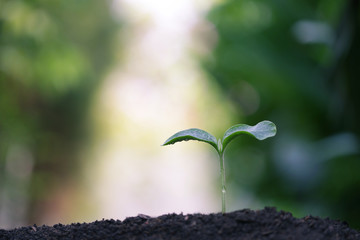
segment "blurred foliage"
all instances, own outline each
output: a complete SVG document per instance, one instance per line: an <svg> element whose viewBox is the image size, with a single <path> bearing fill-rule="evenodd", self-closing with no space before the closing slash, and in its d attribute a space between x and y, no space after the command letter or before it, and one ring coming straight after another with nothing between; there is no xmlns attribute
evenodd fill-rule
<svg viewBox="0 0 360 240"><path fill-rule="evenodd" d="M84 0L77 1L13 0L0 0L0 152L0 189L11 183L6 178L6 160L12 146L20 146L28 150L33 160L33 173L29 193L33 195L30 200L32 212L28 218L35 217L36 207L41 204L59 182L67 178L77 166L76 160L81 141L84 136L86 125L86 114L90 98L93 90L114 59L113 51L114 31L118 28L118 24L112 17L109 11L108 1Z"/></svg>
<svg viewBox="0 0 360 240"><path fill-rule="evenodd" d="M228 172L231 179L238 187L259 199L265 204L274 205L281 209L292 211L297 216L310 214L333 217L348 221L352 227L360 228L360 174L359 140L360 132L360 71L357 65L360 61L360 35L359 0L342 1L338 0L331 1L319 0L315 1L251 0L228 0L215 7L209 14L209 18L218 33L218 42L211 58L204 60L204 68L232 102L237 112L239 122L250 124L266 119L276 122L279 134L273 139L264 142L261 146L251 139L240 139L231 146Z"/></svg>
<svg viewBox="0 0 360 240"><path fill-rule="evenodd" d="M208 15L218 33L218 43L211 58L204 60L204 66L212 79L232 102L239 122L251 124L267 119L277 123L278 135L274 138L261 143L249 138L240 138L230 145L227 157L230 161L228 171L229 179L243 191L267 204L291 211L296 215L312 214L333 217L348 221L352 227L360 228L360 159L359 155L360 117L360 69L357 65L360 61L360 49L359 0L312 1L256 0L228 0L215 7ZM53 0L0 0L0 207L4 205L2 194L6 193L11 201L16 202L19 196L8 190L17 188L14 183L25 184L13 179L24 177L31 167L33 173L29 180L29 188L23 191L31 194L28 221L36 217L38 208L58 185L72 175L77 167L77 155L86 131L86 115L90 98L99 81L113 61L113 43L118 25L110 15L108 1L84 0L71 1ZM18 158L13 152L19 152L23 159L12 166L9 160Z"/></svg>

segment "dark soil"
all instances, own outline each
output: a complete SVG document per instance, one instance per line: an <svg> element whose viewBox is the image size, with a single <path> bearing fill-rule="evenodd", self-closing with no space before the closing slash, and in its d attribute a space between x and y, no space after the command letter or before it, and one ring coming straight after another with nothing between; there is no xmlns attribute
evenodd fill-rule
<svg viewBox="0 0 360 240"><path fill-rule="evenodd" d="M350 228L347 223L333 220L309 216L299 219L293 217L290 213L267 207L263 210L256 211L244 210L228 213L224 215L220 213L207 215L201 214L191 214L187 215L169 214L154 218L144 215L140 215L128 218L123 221L115 220L104 220L91 223L79 223L68 225L57 224L52 227L48 226L31 226L13 229L14 230L0 230L0 240L31 240L35 239L48 240L55 240L59 239L64 240L72 239L83 240L107 240L130 239L164 239L168 240L173 239L184 239L188 240L193 239L199 240L206 239L231 239L254 240L305 240L360 240L360 232Z"/></svg>

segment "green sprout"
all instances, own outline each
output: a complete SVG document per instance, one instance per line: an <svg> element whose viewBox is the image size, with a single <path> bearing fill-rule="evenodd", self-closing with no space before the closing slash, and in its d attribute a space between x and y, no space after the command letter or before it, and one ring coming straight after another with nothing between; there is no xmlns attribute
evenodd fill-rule
<svg viewBox="0 0 360 240"><path fill-rule="evenodd" d="M178 132L166 140L162 146L173 144L181 141L196 140L207 143L213 146L216 150L219 156L220 164L220 168L222 187L222 213L224 214L226 211L226 205L225 200L226 192L225 169L225 164L224 153L225 149L232 140L241 134L245 134L250 135L254 137L259 140L263 140L267 138L272 137L276 135L276 128L275 124L271 122L266 120L258 123L254 126L250 126L245 124L238 124L231 127L226 131L222 139L217 140L214 136L205 131L200 129L194 128L189 129Z"/></svg>

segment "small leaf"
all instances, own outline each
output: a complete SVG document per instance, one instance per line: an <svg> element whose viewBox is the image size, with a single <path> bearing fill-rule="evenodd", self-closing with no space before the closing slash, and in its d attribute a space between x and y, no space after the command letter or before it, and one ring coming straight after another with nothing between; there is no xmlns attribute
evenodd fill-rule
<svg viewBox="0 0 360 240"><path fill-rule="evenodd" d="M177 133L172 136L168 139L167 139L163 145L163 146L173 144L177 142L184 141L192 140L196 140L208 143L211 144L218 152L217 142L215 137L207 132L203 130L195 128L191 128L193 129L184 130Z"/></svg>
<svg viewBox="0 0 360 240"><path fill-rule="evenodd" d="M264 121L260 122L254 126L250 126L245 124L238 124L233 126L226 131L223 138L222 149L223 152L224 150L229 143L233 139L241 134L247 134L252 136L258 139L259 140L263 140L267 138L275 136L276 132L276 128L275 124L269 121Z"/></svg>

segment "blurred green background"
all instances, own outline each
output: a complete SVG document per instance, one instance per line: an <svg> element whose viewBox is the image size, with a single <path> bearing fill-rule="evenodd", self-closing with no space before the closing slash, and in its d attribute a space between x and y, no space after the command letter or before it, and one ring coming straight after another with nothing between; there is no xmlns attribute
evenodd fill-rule
<svg viewBox="0 0 360 240"><path fill-rule="evenodd" d="M114 57L113 50L114 31L118 25L109 14L109 5L104 1L44 1L40 0L28 1L14 1L0 0L0 191L1 197L0 202L3 225L9 219L8 225L12 226L24 222L33 222L41 213L40 209L44 207L44 200L54 192L67 179L75 175L78 167L78 153L87 132L87 113L92 93L99 83L99 79L109 68Z"/></svg>
<svg viewBox="0 0 360 240"><path fill-rule="evenodd" d="M210 60L206 61L205 67L212 78L236 107L238 118L245 122L256 122L261 119L270 119L278 125L278 136L272 141L266 142L267 151L266 156L254 149L255 142L243 139L238 148L230 150L233 168L229 169L231 179L237 184L269 204L291 211L297 216L309 213L346 220L354 227L360 228L360 173L359 142L360 124L360 74L358 65L360 61L360 16L359 1L234 1L226 2L210 11L210 18L219 33L219 41ZM264 163L261 172L251 158ZM250 158L238 158L243 154Z"/></svg>
<svg viewBox="0 0 360 240"><path fill-rule="evenodd" d="M232 190L229 200L233 206L254 207L275 206L279 209L290 211L296 216L301 217L309 214L345 220L354 228L360 229L360 158L359 154L360 118L360 18L359 0L337 1L234 0L216 2L203 13L213 32L213 46L207 54L193 55L193 60L199 64L209 84L218 90L223 102L230 103L229 117L235 123L254 124L265 119L273 121L278 126L278 135L271 140L262 142L247 138L239 138L229 146L227 168L228 180ZM121 52L128 47L125 40L132 23L127 20L125 11L121 17L114 17L112 1L42 1L0 0L0 217L9 227L36 222L44 212L49 198L66 182L76 182L81 168L81 155L89 140L92 125L89 121L89 113L98 88L106 75L116 63L121 64ZM243 196L247 196L248 202L237 204Z"/></svg>

